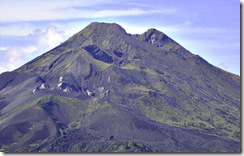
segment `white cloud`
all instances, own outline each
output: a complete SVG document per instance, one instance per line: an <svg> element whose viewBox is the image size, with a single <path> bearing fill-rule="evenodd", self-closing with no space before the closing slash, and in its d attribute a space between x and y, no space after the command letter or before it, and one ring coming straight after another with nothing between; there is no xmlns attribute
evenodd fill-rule
<svg viewBox="0 0 244 156"><path fill-rule="evenodd" d="M89 12L86 16L86 18L100 18L105 17L122 16L134 16L148 14L159 13L164 11L162 10L143 10L138 8L134 8L132 9L116 10L107 10L95 11Z"/></svg>
<svg viewBox="0 0 244 156"><path fill-rule="evenodd" d="M26 36L26 35L31 33L33 31L34 27L26 23L20 23L16 24L11 24L3 26L3 25L1 26L0 24L0 35L3 36ZM1 18L1 15L0 17ZM1 22L1 19L0 20Z"/></svg>
<svg viewBox="0 0 244 156"><path fill-rule="evenodd" d="M0 51L6 51L8 48L9 47L0 47Z"/></svg>
<svg viewBox="0 0 244 156"><path fill-rule="evenodd" d="M25 47L20 47L10 48L5 51L6 53L7 59L8 57L8 62L12 64L19 64L23 62L27 55L31 55L33 53L37 51L37 47L33 46L27 46Z"/></svg>
<svg viewBox="0 0 244 156"><path fill-rule="evenodd" d="M56 27L54 26L50 26L45 30L37 29L27 36L24 36L34 41L29 45L25 46L7 47L0 47L1 56L0 69L0 73L5 71L9 71L13 70L41 54L47 51L56 46L62 42L64 38L64 34L62 31L58 31Z"/></svg>
<svg viewBox="0 0 244 156"><path fill-rule="evenodd" d="M39 29L34 32L34 34L32 34L37 40L37 46L38 46L40 50L45 50L46 48L46 50L51 47L53 47L59 44L63 41L64 32L60 31L58 31L56 26L51 26L47 28L46 31L42 31Z"/></svg>
<svg viewBox="0 0 244 156"><path fill-rule="evenodd" d="M2 58L0 59L2 60L0 63L0 73L4 71L7 71L12 70L16 68L25 63L26 58L27 56L32 54L32 53L36 52L37 48L38 47L32 46L27 46L25 47L18 47L3 49L3 51L1 51L2 55L1 56Z"/></svg>
<svg viewBox="0 0 244 156"><path fill-rule="evenodd" d="M86 0L78 1L80 0L64 1L60 2L55 0L49 1L33 1L23 0L19 1L10 0L1 2L0 9L0 22L26 21L30 21L53 20L60 20L92 18L114 17L115 16L133 16L158 13L170 14L176 11L174 8L163 8L158 9L147 7L148 8L138 6L132 5L128 8L121 9L107 9L101 8L99 9L94 6L104 5L115 4L119 6L120 2L109 1L99 0ZM121 2L121 8L122 8L124 2ZM95 9L87 9L88 6Z"/></svg>
<svg viewBox="0 0 244 156"><path fill-rule="evenodd" d="M139 8L126 9L116 10L85 10L75 9L69 8L71 9L51 10L45 10L43 11L30 13L26 11L24 11L19 14L14 14L7 12L2 12L0 17L0 21L2 22L23 21L35 21L54 20L64 20L73 19L100 18L108 17L125 16L135 16L149 14L159 13L163 13L165 11L159 10L143 10Z"/></svg>

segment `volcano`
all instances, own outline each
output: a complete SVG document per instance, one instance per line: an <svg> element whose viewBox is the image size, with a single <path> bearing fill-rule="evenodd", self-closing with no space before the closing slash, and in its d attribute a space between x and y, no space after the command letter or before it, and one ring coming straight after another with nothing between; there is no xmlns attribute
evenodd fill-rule
<svg viewBox="0 0 244 156"><path fill-rule="evenodd" d="M0 77L0 151L5 152L240 152L240 77L212 65L201 57L190 52L165 34L155 29L149 29L141 35L133 35L128 33L118 24L102 23L94 22L58 46L13 71L2 73Z"/></svg>

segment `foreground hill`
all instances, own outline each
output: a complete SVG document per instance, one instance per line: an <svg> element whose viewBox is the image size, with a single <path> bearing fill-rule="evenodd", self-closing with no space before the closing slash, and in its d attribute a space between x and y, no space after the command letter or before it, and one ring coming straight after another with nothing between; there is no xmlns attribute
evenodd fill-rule
<svg viewBox="0 0 244 156"><path fill-rule="evenodd" d="M98 23L94 22L57 47L31 61L14 71L0 74L0 149L4 152L240 152L240 76L229 73L210 64L200 56L192 54L165 34L155 29L150 29L140 35L130 35L120 26L116 24Z"/></svg>

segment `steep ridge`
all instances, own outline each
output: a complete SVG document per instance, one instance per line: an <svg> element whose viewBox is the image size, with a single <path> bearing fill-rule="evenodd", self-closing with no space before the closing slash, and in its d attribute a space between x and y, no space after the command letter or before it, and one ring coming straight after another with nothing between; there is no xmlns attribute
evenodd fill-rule
<svg viewBox="0 0 244 156"><path fill-rule="evenodd" d="M122 27L117 24L100 23L94 22L57 47L29 62L13 72L7 72L0 75L0 145L1 151L8 152L65 152L174 152L240 152L240 77L213 66L198 55L194 55L163 33L155 29L151 29L140 35L129 35Z"/></svg>

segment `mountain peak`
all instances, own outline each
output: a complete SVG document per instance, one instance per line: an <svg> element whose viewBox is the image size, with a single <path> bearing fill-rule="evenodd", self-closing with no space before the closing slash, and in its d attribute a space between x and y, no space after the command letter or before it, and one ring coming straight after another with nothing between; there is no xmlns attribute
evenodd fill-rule
<svg viewBox="0 0 244 156"><path fill-rule="evenodd" d="M169 37L162 32L157 30L158 29L152 28L149 29L141 35L141 39L142 39L147 42L149 42L154 45L158 43L158 42L162 42L162 41L170 39Z"/></svg>
<svg viewBox="0 0 244 156"><path fill-rule="evenodd" d="M147 42L163 50L179 54L185 57L192 56L192 54L175 41L169 37L164 33L154 28L151 28L149 29L138 37L138 39L142 41Z"/></svg>
<svg viewBox="0 0 244 156"><path fill-rule="evenodd" d="M0 74L0 151L11 152L135 152L240 152L240 77L228 73L213 66L200 57L192 54L165 34L153 28L140 35L128 35L120 25L113 23L113 24L93 22L69 39L55 48L27 63L15 71Z"/></svg>
<svg viewBox="0 0 244 156"><path fill-rule="evenodd" d="M98 28L101 27L105 27L110 28L116 30L124 30L119 24L115 23L111 23L97 22L93 22L89 24L88 27L94 27Z"/></svg>
<svg viewBox="0 0 244 156"><path fill-rule="evenodd" d="M150 33L157 33L164 34L164 33L154 28L150 28L145 32Z"/></svg>
<svg viewBox="0 0 244 156"><path fill-rule="evenodd" d="M97 22L93 22L91 23L84 29L81 31L90 31L91 33L94 32L92 33L101 32L110 32L121 33L126 34L125 28L124 30L119 24L115 23L111 23Z"/></svg>

